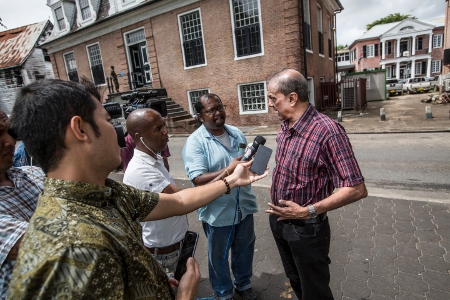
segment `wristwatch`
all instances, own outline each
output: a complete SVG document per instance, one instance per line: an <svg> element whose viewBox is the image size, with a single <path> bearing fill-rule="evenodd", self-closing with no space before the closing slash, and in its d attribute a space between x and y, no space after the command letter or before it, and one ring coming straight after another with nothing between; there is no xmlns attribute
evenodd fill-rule
<svg viewBox="0 0 450 300"><path fill-rule="evenodd" d="M310 218L314 218L317 217L317 214L315 210L313 205L309 204L311 205L308 205L309 212L310 214Z"/></svg>

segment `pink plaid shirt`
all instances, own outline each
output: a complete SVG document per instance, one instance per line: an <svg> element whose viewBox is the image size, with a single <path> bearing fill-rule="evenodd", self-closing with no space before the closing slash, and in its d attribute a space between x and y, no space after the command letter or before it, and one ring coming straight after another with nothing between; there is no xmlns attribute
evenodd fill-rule
<svg viewBox="0 0 450 300"><path fill-rule="evenodd" d="M351 145L343 127L328 117L309 106L300 119L289 130L287 121L283 122L277 137L276 165L273 172L271 191L272 202L278 206L278 200L292 200L303 206L316 203L330 196L335 188L353 186L363 183L364 179L354 155Z"/></svg>

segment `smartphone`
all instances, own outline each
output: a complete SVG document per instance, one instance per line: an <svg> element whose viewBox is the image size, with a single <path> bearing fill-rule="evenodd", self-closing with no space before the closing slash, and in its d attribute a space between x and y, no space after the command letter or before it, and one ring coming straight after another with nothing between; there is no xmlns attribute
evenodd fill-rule
<svg viewBox="0 0 450 300"><path fill-rule="evenodd" d="M198 233L191 231L187 231L185 237L184 236L182 247L175 272L174 274L174 278L179 281L186 271L186 264L189 257L193 257L196 249L198 238Z"/></svg>
<svg viewBox="0 0 450 300"><path fill-rule="evenodd" d="M251 171L257 174L262 175L265 171L269 162L272 152L272 150L264 145L260 145L256 153L252 164L250 168Z"/></svg>

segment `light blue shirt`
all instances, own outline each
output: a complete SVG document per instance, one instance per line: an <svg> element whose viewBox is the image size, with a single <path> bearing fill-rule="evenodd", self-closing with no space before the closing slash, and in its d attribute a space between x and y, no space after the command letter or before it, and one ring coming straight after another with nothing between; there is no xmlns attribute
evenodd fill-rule
<svg viewBox="0 0 450 300"><path fill-rule="evenodd" d="M188 138L183 148L182 157L188 177L192 181L197 177L205 173L217 171L228 166L232 160L241 154L238 147L239 143L247 144L246 138L238 128L228 125L224 125L229 135L232 150L230 151L224 146L202 125L193 133ZM239 215L236 211L236 201L239 201L239 208L242 215L240 219L236 217L235 223L238 223L248 215L257 212L257 204L255 196L250 185L246 186L238 187L232 189L230 194L224 194L211 203L198 209L199 220L207 223L212 226L229 226L233 224L234 216Z"/></svg>

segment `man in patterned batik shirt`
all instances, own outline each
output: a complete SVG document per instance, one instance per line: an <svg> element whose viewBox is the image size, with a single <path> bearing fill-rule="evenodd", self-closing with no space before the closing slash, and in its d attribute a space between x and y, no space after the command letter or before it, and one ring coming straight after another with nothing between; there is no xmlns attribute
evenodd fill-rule
<svg viewBox="0 0 450 300"><path fill-rule="evenodd" d="M143 244L140 221L158 220L172 216L186 214L209 203L232 188L253 182L265 176L256 176L248 170L252 163L242 164L229 176L222 180L203 187L186 189L173 194L160 194L139 190L107 178L109 174L121 164L120 149L117 142L117 136L109 115L100 102L100 95L93 85L83 85L75 82L56 80L40 80L22 88L18 93L11 118L11 126L23 141L27 150L46 173L43 191L39 198L38 205L22 242L8 292L8 298L16 299L175 299L170 283L178 286L176 299L193 299L197 289L200 277L198 265L193 258L189 258L186 272L179 282L168 278L162 269Z"/></svg>
<svg viewBox="0 0 450 300"><path fill-rule="evenodd" d="M26 167L16 168L12 167L14 155L15 140L8 133L9 125L9 121L5 112L0 109L0 217L0 299L6 299L6 295L13 269L21 242L22 237L26 230L31 217L36 208L37 199L43 188L43 173L41 169L36 167Z"/></svg>

